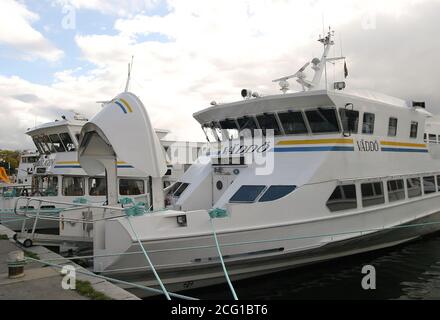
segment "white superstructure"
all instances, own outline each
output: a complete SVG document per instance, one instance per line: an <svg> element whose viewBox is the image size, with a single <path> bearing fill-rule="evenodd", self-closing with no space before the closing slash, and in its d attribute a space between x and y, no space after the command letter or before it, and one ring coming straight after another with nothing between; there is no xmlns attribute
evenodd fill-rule
<svg viewBox="0 0 440 320"><path fill-rule="evenodd" d="M215 104L193 115L211 141L210 148L185 173L176 184L164 191L153 182L154 211L139 213L116 207L114 198L112 207L96 209L93 214L99 218L94 224L94 270L106 275L149 286L159 285L140 248L142 243L166 289L175 291L215 284L226 280L220 266L221 256L232 280L252 277L293 267L388 247L415 239L440 229L440 186L439 135L440 127L422 103L409 102L373 92L346 89L343 80L329 86L326 75L326 63L345 59L326 57L333 42L333 32L329 33L319 41L325 46L322 59L315 58L292 76L277 79L283 94L266 96L243 90L243 100L224 104ZM115 183L117 174L117 156L128 160L137 169L159 181L163 174L165 163L143 104L135 95L125 92L106 104L102 111L82 128L78 159L89 173L107 170L107 178ZM123 129L129 127L140 131L145 138L137 147L124 145L124 138L137 134ZM304 91L294 93L289 92L291 78L296 78ZM132 111L121 114L117 102L125 99ZM313 80L307 80L305 71L309 64L314 72ZM164 197L168 196L170 204L165 208ZM215 233L220 245L216 246Z"/></svg>

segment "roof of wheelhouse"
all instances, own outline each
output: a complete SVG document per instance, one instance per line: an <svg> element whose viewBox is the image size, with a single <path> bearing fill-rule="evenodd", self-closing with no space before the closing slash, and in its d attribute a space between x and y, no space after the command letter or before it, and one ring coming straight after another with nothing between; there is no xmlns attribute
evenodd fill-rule
<svg viewBox="0 0 440 320"><path fill-rule="evenodd" d="M218 121L230 118L237 118L249 115L256 115L264 113L293 110L297 109L323 107L328 106L334 106L336 101L341 99L347 102L366 102L386 107L412 109L409 102L404 100L372 91L366 90L346 90L342 91L316 90L310 91L273 95L256 98L248 99L231 103L221 104L215 105L193 114L193 116L199 123L204 124L214 121ZM414 109L430 117L430 113L423 109L418 108Z"/></svg>

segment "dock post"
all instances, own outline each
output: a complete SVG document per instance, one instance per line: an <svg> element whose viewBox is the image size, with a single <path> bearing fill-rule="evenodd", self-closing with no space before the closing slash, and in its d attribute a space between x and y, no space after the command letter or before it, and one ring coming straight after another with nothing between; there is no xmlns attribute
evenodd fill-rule
<svg viewBox="0 0 440 320"><path fill-rule="evenodd" d="M25 260L24 256L24 252L20 250L16 251L13 251L8 254L8 258L7 262L8 268L8 276L10 279L14 279L19 278L24 276L24 267L26 263Z"/></svg>

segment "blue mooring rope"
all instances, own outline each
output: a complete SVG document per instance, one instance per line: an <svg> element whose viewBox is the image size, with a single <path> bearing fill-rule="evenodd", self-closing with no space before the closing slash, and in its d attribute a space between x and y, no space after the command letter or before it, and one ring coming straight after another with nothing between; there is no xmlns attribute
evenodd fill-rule
<svg viewBox="0 0 440 320"><path fill-rule="evenodd" d="M234 298L234 300L239 300L233 285L229 277L229 275L224 262L219 243L217 235L213 221L213 219L218 218L223 218L228 216L227 211L223 209L218 209L218 208L210 211L209 213L211 226L213 231L213 234L216 246L221 263L224 273L225 277L230 288L232 294Z"/></svg>

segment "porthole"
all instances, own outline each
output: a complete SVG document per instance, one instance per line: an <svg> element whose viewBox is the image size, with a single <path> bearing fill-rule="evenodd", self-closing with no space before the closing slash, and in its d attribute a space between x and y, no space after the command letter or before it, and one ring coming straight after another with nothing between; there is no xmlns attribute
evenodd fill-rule
<svg viewBox="0 0 440 320"><path fill-rule="evenodd" d="M216 186L218 190L222 190L223 189L223 185L222 181L217 181Z"/></svg>

